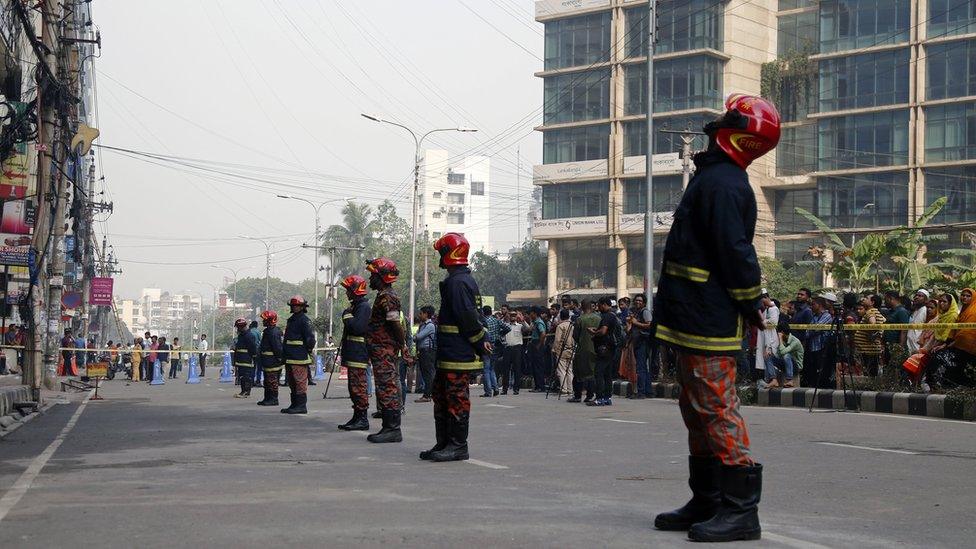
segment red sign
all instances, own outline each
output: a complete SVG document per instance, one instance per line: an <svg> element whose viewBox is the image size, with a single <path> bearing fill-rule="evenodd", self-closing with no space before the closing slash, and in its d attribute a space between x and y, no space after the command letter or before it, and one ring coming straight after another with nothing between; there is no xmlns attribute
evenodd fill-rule
<svg viewBox="0 0 976 549"><path fill-rule="evenodd" d="M112 306L113 288L114 280L109 277L94 277L91 279L90 294L90 298L89 303L96 306L100 305L105 306Z"/></svg>

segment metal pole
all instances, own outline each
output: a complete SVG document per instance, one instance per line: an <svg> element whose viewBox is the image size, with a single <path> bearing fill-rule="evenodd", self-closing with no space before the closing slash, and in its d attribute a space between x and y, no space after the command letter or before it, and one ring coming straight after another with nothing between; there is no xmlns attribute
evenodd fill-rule
<svg viewBox="0 0 976 549"><path fill-rule="evenodd" d="M268 310L269 302L269 285L270 275L271 259L270 246L265 242L266 250L266 283L265 306L265 310Z"/></svg>
<svg viewBox="0 0 976 549"><path fill-rule="evenodd" d="M318 304L319 306L319 259L320 253L318 249L318 245L320 232L320 207L313 207L315 211L315 233L314 266L314 316L317 320L319 316Z"/></svg>
<svg viewBox="0 0 976 549"><path fill-rule="evenodd" d="M214 341L216 336L215 333L215 324L217 312L218 294L216 288L214 288L213 297L212 323L212 327L210 336L212 341Z"/></svg>
<svg viewBox="0 0 976 549"><path fill-rule="evenodd" d="M416 269L416 248L418 232L418 207L420 155L421 153L420 145L420 139L416 143L412 205L412 231L411 254L411 263L409 293L409 326L413 326L415 305L416 281L415 273Z"/></svg>
<svg viewBox="0 0 976 549"><path fill-rule="evenodd" d="M330 256L329 275L329 313L328 324L329 336L333 335L333 327L334 301L332 289L335 277L334 272L334 254L337 248L333 247L329 249ZM316 248L316 256L320 253Z"/></svg>
<svg viewBox="0 0 976 549"><path fill-rule="evenodd" d="M654 238L653 234L654 224L653 191L653 145L654 141L653 124L654 77L653 66L653 60L656 20L656 0L650 0L648 5L647 24L648 28L646 56L647 85L646 92L646 135L647 139L645 159L646 179L646 205L644 229L645 235L644 293L652 300L654 285Z"/></svg>

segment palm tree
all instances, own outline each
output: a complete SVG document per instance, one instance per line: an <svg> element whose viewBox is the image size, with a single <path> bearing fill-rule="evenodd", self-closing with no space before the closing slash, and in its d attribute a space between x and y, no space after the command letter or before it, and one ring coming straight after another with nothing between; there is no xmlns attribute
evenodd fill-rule
<svg viewBox="0 0 976 549"><path fill-rule="evenodd" d="M350 201L342 209L343 225L335 224L328 227L321 235L323 246L328 247L332 246L352 248L369 246L374 237L374 223L371 206L364 204L360 204ZM357 250L336 250L334 257L335 261L333 279L337 279L346 275L361 272L364 266L364 253ZM329 255L328 250L322 250L323 255Z"/></svg>

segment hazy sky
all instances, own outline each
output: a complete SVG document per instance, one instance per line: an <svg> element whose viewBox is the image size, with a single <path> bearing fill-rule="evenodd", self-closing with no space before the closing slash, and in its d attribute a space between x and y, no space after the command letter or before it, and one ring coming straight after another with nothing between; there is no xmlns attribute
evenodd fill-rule
<svg viewBox="0 0 976 549"><path fill-rule="evenodd" d="M405 131L362 119L361 112L378 114L420 130L461 125L476 127L480 133L443 133L427 142L454 154L492 155L492 238L499 249L515 245L518 211L524 221L531 190L531 163L541 163L541 135L531 128L541 123L542 82L532 74L541 69L542 26L532 20L534 2L522 0L174 0L163 2L100 0L93 3L94 20L102 35L103 54L96 62L101 145L203 161L206 172L164 160L141 160L108 150L100 151L106 199L114 202L115 212L95 230L108 236L125 273L116 280L117 294L135 298L142 287L198 291L209 301L212 290L198 280L220 285L224 271L209 267L212 262L244 269L240 276L264 276L264 245L236 237L242 234L273 238L275 253L273 275L293 281L312 277L312 251L297 248L313 234L314 216L310 205L274 196L293 193L317 202L350 196L374 204L388 197L407 215L414 142ZM323 227L338 220L338 206L326 205L321 212ZM516 144L521 146L521 193L516 193Z"/></svg>

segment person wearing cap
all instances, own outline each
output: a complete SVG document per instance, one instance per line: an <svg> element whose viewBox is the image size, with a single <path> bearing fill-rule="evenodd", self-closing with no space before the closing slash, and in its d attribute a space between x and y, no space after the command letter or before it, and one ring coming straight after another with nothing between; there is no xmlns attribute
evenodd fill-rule
<svg viewBox="0 0 976 549"><path fill-rule="evenodd" d="M912 297L912 310L908 322L911 324L923 324L927 322L928 314L928 310L926 305L930 298L930 293L924 289L918 289ZM905 344L909 355L914 355L920 351L920 345L919 340L924 329L911 329L906 332Z"/></svg>
<svg viewBox="0 0 976 549"><path fill-rule="evenodd" d="M287 319L283 337L284 343L282 354L285 366L287 384L290 391L290 405L280 410L283 414L307 414L307 393L309 366L312 362L312 355L314 351L316 339L311 322L307 315L308 303L302 295L295 295L289 299L290 317Z"/></svg>

